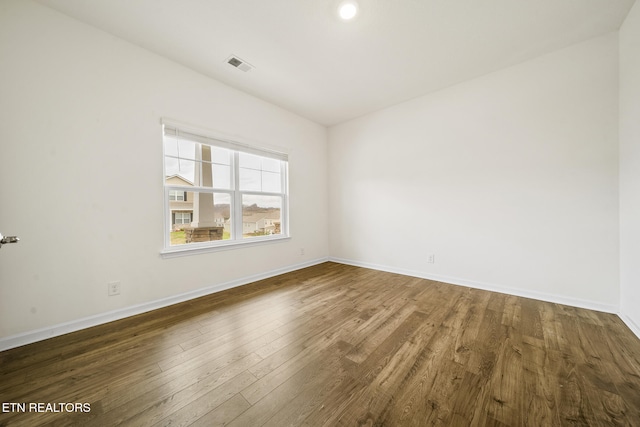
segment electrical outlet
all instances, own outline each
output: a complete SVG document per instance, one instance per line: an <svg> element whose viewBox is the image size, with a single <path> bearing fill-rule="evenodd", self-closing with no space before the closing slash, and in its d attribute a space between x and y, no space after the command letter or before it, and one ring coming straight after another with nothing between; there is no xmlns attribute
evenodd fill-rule
<svg viewBox="0 0 640 427"><path fill-rule="evenodd" d="M113 282L109 282L108 285L108 296L113 296L118 295L120 294L121 286L121 282L119 281L115 281Z"/></svg>
<svg viewBox="0 0 640 427"><path fill-rule="evenodd" d="M435 255L433 254L428 254L427 257L427 263L431 263L431 264L435 263Z"/></svg>
<svg viewBox="0 0 640 427"><path fill-rule="evenodd" d="M300 248L300 254L301 256L305 255L305 250L304 248Z"/></svg>

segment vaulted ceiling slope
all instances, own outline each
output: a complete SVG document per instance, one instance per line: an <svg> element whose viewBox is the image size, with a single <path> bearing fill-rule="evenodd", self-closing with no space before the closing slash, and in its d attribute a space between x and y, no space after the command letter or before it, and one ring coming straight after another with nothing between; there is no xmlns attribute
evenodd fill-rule
<svg viewBox="0 0 640 427"><path fill-rule="evenodd" d="M380 109L618 29L635 0L358 0L360 14L353 20L346 22L339 19L336 12L340 0L39 0L40 3L184 65L206 75L324 125L330 126ZM226 63L233 53L256 68L244 73Z"/></svg>

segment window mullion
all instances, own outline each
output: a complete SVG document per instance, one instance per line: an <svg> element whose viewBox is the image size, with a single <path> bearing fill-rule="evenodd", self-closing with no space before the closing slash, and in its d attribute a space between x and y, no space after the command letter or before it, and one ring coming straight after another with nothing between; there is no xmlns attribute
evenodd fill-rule
<svg viewBox="0 0 640 427"><path fill-rule="evenodd" d="M235 240L242 240L243 226L242 217L242 196L239 190L240 184L239 154L237 151L233 153L233 181L232 185L234 190L232 211L233 213L233 227L234 233L232 238Z"/></svg>
<svg viewBox="0 0 640 427"><path fill-rule="evenodd" d="M280 187L282 194L282 198L281 215L280 219L281 223L281 233L287 235L289 234L288 221L288 196L289 190L287 187L288 183L288 179L287 175L288 171L286 162L281 162L280 167L281 187Z"/></svg>

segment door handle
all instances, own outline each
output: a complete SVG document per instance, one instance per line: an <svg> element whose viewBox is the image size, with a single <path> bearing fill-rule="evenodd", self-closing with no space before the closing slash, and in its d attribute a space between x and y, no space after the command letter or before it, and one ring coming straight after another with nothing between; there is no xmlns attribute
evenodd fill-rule
<svg viewBox="0 0 640 427"><path fill-rule="evenodd" d="M12 243L17 243L20 239L16 236L3 236L0 232L0 247L1 249L2 245Z"/></svg>

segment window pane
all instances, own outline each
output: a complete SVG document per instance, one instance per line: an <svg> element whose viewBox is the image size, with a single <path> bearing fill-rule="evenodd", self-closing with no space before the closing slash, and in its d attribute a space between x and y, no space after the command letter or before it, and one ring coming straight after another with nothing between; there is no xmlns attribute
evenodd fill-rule
<svg viewBox="0 0 640 427"><path fill-rule="evenodd" d="M267 172L262 172L262 191L267 192L281 192L281 178L279 173Z"/></svg>
<svg viewBox="0 0 640 427"><path fill-rule="evenodd" d="M177 142L178 150L177 156L183 159L196 159L196 151L197 143L181 139L178 139L178 144Z"/></svg>
<svg viewBox="0 0 640 427"><path fill-rule="evenodd" d="M178 174L180 168L179 164L179 160L175 158L167 156L165 156L165 175L168 176Z"/></svg>
<svg viewBox="0 0 640 427"><path fill-rule="evenodd" d="M189 186L196 186L226 189L231 189L231 166L227 165L197 162L195 161L178 159L167 157L165 159L165 166L166 184L172 185Z"/></svg>
<svg viewBox="0 0 640 427"><path fill-rule="evenodd" d="M214 187L219 188L227 189L231 189L231 167L229 166L218 165L214 165Z"/></svg>
<svg viewBox="0 0 640 427"><path fill-rule="evenodd" d="M261 157L254 155L246 153L240 152L239 155L240 168L249 168L259 170L261 169Z"/></svg>
<svg viewBox="0 0 640 427"><path fill-rule="evenodd" d="M231 198L230 194L224 193L214 193L214 221L217 227L223 227L223 240L231 239L231 225L232 221Z"/></svg>
<svg viewBox="0 0 640 427"><path fill-rule="evenodd" d="M231 167L227 165L211 164L203 163L203 181L202 186L219 188L224 189L231 189ZM213 179L209 179L210 176Z"/></svg>
<svg viewBox="0 0 640 427"><path fill-rule="evenodd" d="M195 159L197 143L186 140L173 137L164 137L164 143L165 155L169 156L178 157L185 159Z"/></svg>
<svg viewBox="0 0 640 427"><path fill-rule="evenodd" d="M242 201L243 227L242 225L243 238L247 238L266 235L281 234L281 219L282 197L276 196L242 195Z"/></svg>
<svg viewBox="0 0 640 427"><path fill-rule="evenodd" d="M240 171L240 190L245 191L261 191L261 173L259 170L242 168L241 166Z"/></svg>
<svg viewBox="0 0 640 427"><path fill-rule="evenodd" d="M267 158L262 158L262 170L267 171L280 173L280 161L275 159Z"/></svg>
<svg viewBox="0 0 640 427"><path fill-rule="evenodd" d="M177 142L176 138L164 137L164 151L165 155L174 156L178 156Z"/></svg>
<svg viewBox="0 0 640 427"><path fill-rule="evenodd" d="M211 146L211 161L214 163L229 165L231 164L231 151L227 149Z"/></svg>
<svg viewBox="0 0 640 427"><path fill-rule="evenodd" d="M170 244L174 246L220 240L226 240L231 238L231 196L226 193L189 192L187 202L170 202L170 207L173 211L173 221L170 234ZM175 211L177 203L179 203L180 212Z"/></svg>
<svg viewBox="0 0 640 427"><path fill-rule="evenodd" d="M165 156L165 183L171 185L176 185L193 186L195 182L196 161L177 159Z"/></svg>
<svg viewBox="0 0 640 427"><path fill-rule="evenodd" d="M281 179L281 161L259 156L241 153L240 160L240 191L282 192Z"/></svg>

